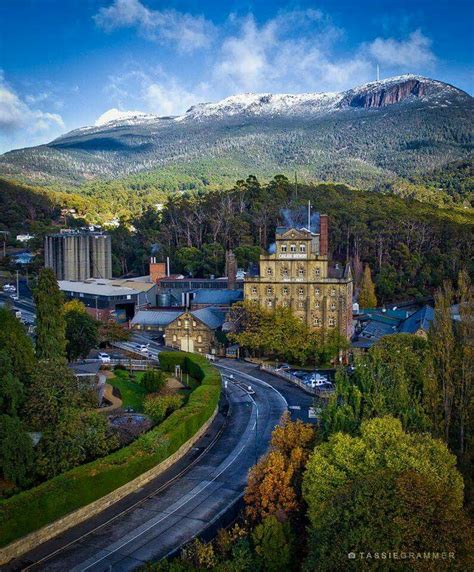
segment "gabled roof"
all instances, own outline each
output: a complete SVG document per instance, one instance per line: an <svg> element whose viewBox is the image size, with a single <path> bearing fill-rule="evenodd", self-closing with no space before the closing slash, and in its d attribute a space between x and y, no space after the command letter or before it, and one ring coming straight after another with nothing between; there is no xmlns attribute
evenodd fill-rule
<svg viewBox="0 0 474 572"><path fill-rule="evenodd" d="M291 230L296 234L295 238L308 238L315 235L315 233L310 231L304 227L300 228L294 227L285 227L281 226L276 228L276 235L283 236L290 233Z"/></svg>
<svg viewBox="0 0 474 572"><path fill-rule="evenodd" d="M215 289L200 289L195 291L195 295L191 302L194 304L220 304L229 305L243 299L243 290Z"/></svg>
<svg viewBox="0 0 474 572"><path fill-rule="evenodd" d="M184 313L180 310L175 311L161 310L151 311L145 310L139 310L135 315L131 322L132 326L135 325L166 326Z"/></svg>
<svg viewBox="0 0 474 572"><path fill-rule="evenodd" d="M204 308L190 312L193 316L199 320L211 329L217 329L222 326L225 321L225 316L226 312L216 308L208 307L209 308Z"/></svg>
<svg viewBox="0 0 474 572"><path fill-rule="evenodd" d="M419 310L413 314L403 321L399 331L402 333L415 333L421 329L425 331L428 331L431 323L434 319L434 311L431 306L425 305Z"/></svg>

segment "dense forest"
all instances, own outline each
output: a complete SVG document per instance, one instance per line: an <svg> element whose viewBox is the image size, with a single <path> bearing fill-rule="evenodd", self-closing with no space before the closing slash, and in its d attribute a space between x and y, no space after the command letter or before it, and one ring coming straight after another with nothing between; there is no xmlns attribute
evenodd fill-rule
<svg viewBox="0 0 474 572"><path fill-rule="evenodd" d="M442 208L393 195L353 190L344 185L326 184L295 184L279 174L266 184L261 184L254 175L237 182L232 189L225 191L191 191L160 196L159 203L150 203L149 193L134 194L137 201L144 200L137 215L126 214L127 193L114 199L121 205L116 215L120 224L112 229L114 274L146 274L148 259L151 254L163 260L169 255L173 271L198 276L224 273L225 249L234 249L240 266L246 270L257 262L261 249L266 249L274 240L275 227L282 222L282 209L298 209L310 199L314 210L326 213L330 216L330 246L333 259L341 262L350 261L358 280L365 262L373 269L379 301L428 295L447 278L454 279L460 269L466 268L471 275L474 271L472 239L474 216L470 208ZM80 225L85 221L99 221L101 208L108 214L114 203L106 195L85 197L73 194L43 191L3 181L0 185L0 228L14 232L33 231L41 234L59 224ZM76 218L60 218L61 207L76 208Z"/></svg>

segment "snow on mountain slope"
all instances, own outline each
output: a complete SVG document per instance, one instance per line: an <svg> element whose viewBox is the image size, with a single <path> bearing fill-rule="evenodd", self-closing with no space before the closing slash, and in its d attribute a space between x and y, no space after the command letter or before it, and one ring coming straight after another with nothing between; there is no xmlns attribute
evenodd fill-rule
<svg viewBox="0 0 474 572"><path fill-rule="evenodd" d="M156 115L135 111L122 111L111 109L98 118L94 126L77 129L60 138L78 134L87 134L103 130L110 130L116 127L134 126L159 124L161 120L172 120L176 122L200 122L210 120L218 120L240 116L263 117L305 117L318 116L350 108L376 108L412 100L431 101L435 104L449 104L452 97L470 97L460 90L448 84L421 76L408 74L365 84L350 90L339 92L292 94L248 93L234 95L216 102L195 104L180 116L163 118Z"/></svg>

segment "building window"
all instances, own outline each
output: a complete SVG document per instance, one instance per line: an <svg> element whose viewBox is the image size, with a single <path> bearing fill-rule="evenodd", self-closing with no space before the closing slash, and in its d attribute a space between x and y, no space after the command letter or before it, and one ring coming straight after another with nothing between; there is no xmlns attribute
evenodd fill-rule
<svg viewBox="0 0 474 572"><path fill-rule="evenodd" d="M286 253L287 251L287 246L286 244L282 244L281 247L281 252Z"/></svg>
<svg viewBox="0 0 474 572"><path fill-rule="evenodd" d="M282 289L282 294L284 295L288 295L288 289L289 288L285 287L283 288Z"/></svg>
<svg viewBox="0 0 474 572"><path fill-rule="evenodd" d="M289 273L287 268L283 268L281 272L282 272L282 276L285 278L289 277L288 276L288 272Z"/></svg>
<svg viewBox="0 0 474 572"><path fill-rule="evenodd" d="M198 335L197 341L199 342L197 343L201 343L202 341L202 335Z"/></svg>
<svg viewBox="0 0 474 572"><path fill-rule="evenodd" d="M290 252L292 253L296 253L296 244L291 244L290 247Z"/></svg>
<svg viewBox="0 0 474 572"><path fill-rule="evenodd" d="M318 267L316 268L315 269L315 276L318 277L319 277L321 272L320 273L320 268Z"/></svg>
<svg viewBox="0 0 474 572"><path fill-rule="evenodd" d="M335 310L336 308L336 304L337 303L333 302L331 304L331 310Z"/></svg>
<svg viewBox="0 0 474 572"><path fill-rule="evenodd" d="M299 301L298 305L300 309L301 308L304 308L304 301Z"/></svg>
<svg viewBox="0 0 474 572"><path fill-rule="evenodd" d="M186 319L184 321L184 327L185 329L189 329L189 321L190 320Z"/></svg>
<svg viewBox="0 0 474 572"><path fill-rule="evenodd" d="M320 308L320 303L321 302L317 301L315 303L315 308Z"/></svg>
<svg viewBox="0 0 474 572"><path fill-rule="evenodd" d="M273 302L272 300L268 300L267 305L270 308L274 307L273 306Z"/></svg>
<svg viewBox="0 0 474 572"><path fill-rule="evenodd" d="M298 276L300 277L304 277L304 270L303 268L299 268L298 271Z"/></svg>
<svg viewBox="0 0 474 572"><path fill-rule="evenodd" d="M177 337L176 334L173 334L173 338L172 336L173 342L175 342L177 341Z"/></svg>
<svg viewBox="0 0 474 572"><path fill-rule="evenodd" d="M270 268L267 268L267 274L268 276L272 276L273 275L273 271L272 268L268 267Z"/></svg>
<svg viewBox="0 0 474 572"><path fill-rule="evenodd" d="M196 321L194 319L192 323L193 327L196 327L197 325Z"/></svg>
<svg viewBox="0 0 474 572"><path fill-rule="evenodd" d="M268 295L272 295L273 293L273 288L271 287L267 287L267 293Z"/></svg>
<svg viewBox="0 0 474 572"><path fill-rule="evenodd" d="M318 296L320 295L320 288L315 288L315 295Z"/></svg>
<svg viewBox="0 0 474 572"><path fill-rule="evenodd" d="M330 317L328 321L328 325L331 327L334 327L335 325L335 319L332 317Z"/></svg>
<svg viewBox="0 0 474 572"><path fill-rule="evenodd" d="M257 294L257 289L256 287L252 287L252 291L251 289L252 294Z"/></svg>
<svg viewBox="0 0 474 572"><path fill-rule="evenodd" d="M304 296L304 288L299 288L298 292L299 294L299 296Z"/></svg>
<svg viewBox="0 0 474 572"><path fill-rule="evenodd" d="M202 352L202 348L198 348L198 352Z"/></svg>
<svg viewBox="0 0 474 572"><path fill-rule="evenodd" d="M313 322L314 326L316 327L320 327L321 325L321 321L319 317L314 317Z"/></svg>
<svg viewBox="0 0 474 572"><path fill-rule="evenodd" d="M178 327L181 327L182 323L180 319L178 321Z"/></svg>
<svg viewBox="0 0 474 572"><path fill-rule="evenodd" d="M300 251L301 253L305 253L306 251L306 244L302 243L301 245L300 243Z"/></svg>
<svg viewBox="0 0 474 572"><path fill-rule="evenodd" d="M337 289L333 288L331 290L331 296L335 296L336 294L336 290Z"/></svg>
<svg viewBox="0 0 474 572"><path fill-rule="evenodd" d="M283 307L287 308L289 307L289 303L288 300L284 300L283 303Z"/></svg>

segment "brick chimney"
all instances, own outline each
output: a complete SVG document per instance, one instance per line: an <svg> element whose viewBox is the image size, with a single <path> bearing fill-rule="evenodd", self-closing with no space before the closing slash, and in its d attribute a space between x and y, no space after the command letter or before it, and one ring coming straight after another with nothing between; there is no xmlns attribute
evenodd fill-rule
<svg viewBox="0 0 474 572"><path fill-rule="evenodd" d="M236 285L237 267L237 263L236 258L231 249L226 252L226 272L228 284L227 289L235 289Z"/></svg>
<svg viewBox="0 0 474 572"><path fill-rule="evenodd" d="M153 283L157 283L159 279L167 276L166 263L156 262L155 256L150 258L149 270L150 278Z"/></svg>
<svg viewBox="0 0 474 572"><path fill-rule="evenodd" d="M321 214L320 217L320 256L328 256L328 215Z"/></svg>

